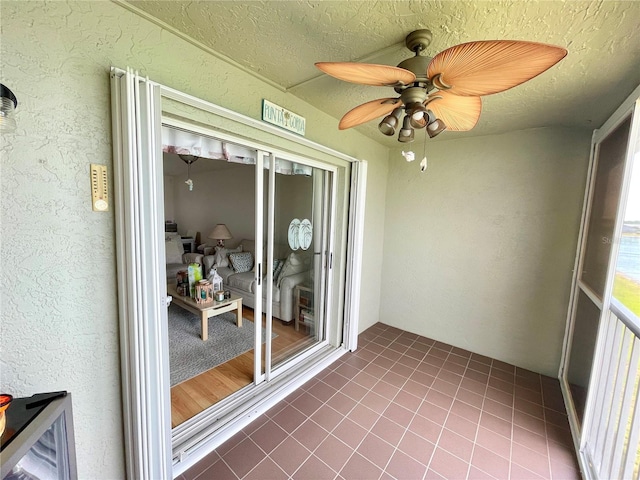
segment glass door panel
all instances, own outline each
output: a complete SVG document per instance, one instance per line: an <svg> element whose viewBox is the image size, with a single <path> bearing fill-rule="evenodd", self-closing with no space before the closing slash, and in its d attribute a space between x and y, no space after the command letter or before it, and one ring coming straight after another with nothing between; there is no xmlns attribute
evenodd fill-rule
<svg viewBox="0 0 640 480"><path fill-rule="evenodd" d="M265 203L273 205L270 219L271 227L266 229L271 251L264 257L267 263L265 285L265 303L266 321L271 324L270 357L267 369L276 368L326 339L326 327L325 304L327 255L328 255L332 173L321 168L274 156L271 161L269 174L272 178L265 188ZM271 302L267 301L268 289L271 294ZM270 302L271 315L266 311Z"/></svg>

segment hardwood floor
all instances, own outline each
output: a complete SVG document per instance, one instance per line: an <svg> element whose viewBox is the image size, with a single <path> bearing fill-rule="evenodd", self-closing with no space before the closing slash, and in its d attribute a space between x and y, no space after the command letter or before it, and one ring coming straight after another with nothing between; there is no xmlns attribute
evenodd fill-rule
<svg viewBox="0 0 640 480"><path fill-rule="evenodd" d="M219 401L253 382L253 376L254 352L251 350L229 361L177 385L171 389L171 405L172 427L175 427ZM302 327L299 331L295 331L294 322L286 324L274 318L273 325L273 331L277 336L272 342L272 363L275 365L314 342L314 337ZM254 313L251 308L243 307L243 317L254 322Z"/></svg>

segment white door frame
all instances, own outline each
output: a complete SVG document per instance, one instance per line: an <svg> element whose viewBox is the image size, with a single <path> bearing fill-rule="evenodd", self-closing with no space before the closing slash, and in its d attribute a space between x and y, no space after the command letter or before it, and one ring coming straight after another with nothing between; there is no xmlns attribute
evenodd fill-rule
<svg viewBox="0 0 640 480"><path fill-rule="evenodd" d="M162 236L164 223L159 206L162 200L163 178L157 166L161 158L161 121L163 99L172 100L284 139L353 164L360 162L354 158L294 134L143 78L130 69L111 68L114 153L114 170L117 259L119 292L119 315L121 335L121 361L127 478L147 480L176 476L194 464L230 436L343 354L346 350L328 352L315 360L302 378L284 378L269 391L261 390L249 397L261 397L261 402L240 418L217 416L224 425L213 434L202 429L197 433L179 430L172 435L170 416L168 340L162 319L166 322L166 280L159 267L165 264L165 248L156 241ZM350 258L351 246L347 258L347 292L359 283L359 262ZM357 319L352 315L359 310L359 294L352 294L345 306L345 322L349 311L349 328L357 332ZM362 231L363 215L350 222L349 227ZM177 459L171 449L177 441L182 443ZM353 197L358 197L364 203L361 192L355 191ZM203 418L203 423L212 419Z"/></svg>

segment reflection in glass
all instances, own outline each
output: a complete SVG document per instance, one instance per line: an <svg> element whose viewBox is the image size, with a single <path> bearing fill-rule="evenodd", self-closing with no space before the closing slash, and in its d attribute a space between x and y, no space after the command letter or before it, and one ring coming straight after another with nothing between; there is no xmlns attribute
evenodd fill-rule
<svg viewBox="0 0 640 480"><path fill-rule="evenodd" d="M287 329L277 328L282 333L277 337L272 339L272 355L271 364L274 368L324 339L324 327L321 314L322 270L320 262L324 248L326 234L323 225L325 218L323 195L325 172L319 169L308 167L304 169L283 169L289 164L286 160L276 159L275 192L274 196L273 267L273 302L280 302L280 316L274 311L274 332L278 321Z"/></svg>
<svg viewBox="0 0 640 480"><path fill-rule="evenodd" d="M583 420L585 403L587 395L587 389L592 367L592 363L597 335L600 311L584 292L580 291L579 293L573 333L567 377L576 411L581 424Z"/></svg>
<svg viewBox="0 0 640 480"><path fill-rule="evenodd" d="M614 230L615 219L618 206L621 187L631 119L630 116L619 126L600 144L592 202L581 279L593 292L599 299L603 297L606 275Z"/></svg>

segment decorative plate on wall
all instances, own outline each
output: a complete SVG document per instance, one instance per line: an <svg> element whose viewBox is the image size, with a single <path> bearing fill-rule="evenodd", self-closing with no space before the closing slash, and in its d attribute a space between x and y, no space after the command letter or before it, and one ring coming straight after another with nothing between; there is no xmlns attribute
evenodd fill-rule
<svg viewBox="0 0 640 480"><path fill-rule="evenodd" d="M294 252L300 248L299 235L300 223L301 225L300 219L294 218L291 222L289 226L288 233L288 242L290 247Z"/></svg>

